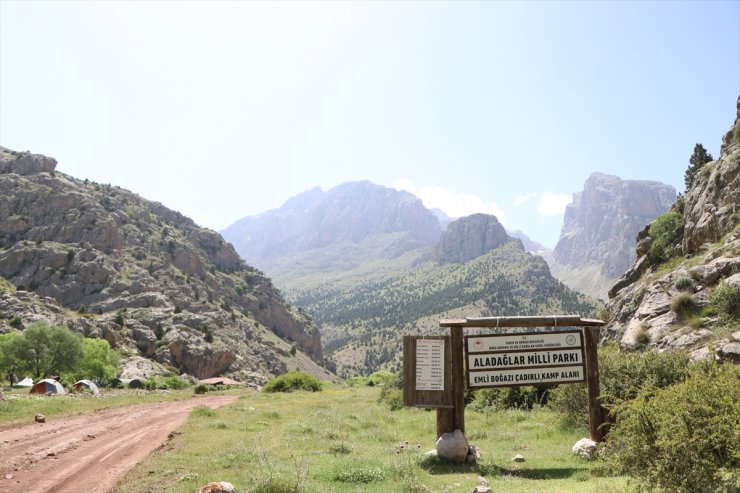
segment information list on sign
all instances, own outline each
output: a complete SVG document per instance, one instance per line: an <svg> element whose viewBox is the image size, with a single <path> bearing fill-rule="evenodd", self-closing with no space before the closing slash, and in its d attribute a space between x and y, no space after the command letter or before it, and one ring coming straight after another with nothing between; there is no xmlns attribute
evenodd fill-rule
<svg viewBox="0 0 740 493"><path fill-rule="evenodd" d="M440 391L444 390L444 340L434 339L418 339L416 342L416 390L427 390Z"/></svg>

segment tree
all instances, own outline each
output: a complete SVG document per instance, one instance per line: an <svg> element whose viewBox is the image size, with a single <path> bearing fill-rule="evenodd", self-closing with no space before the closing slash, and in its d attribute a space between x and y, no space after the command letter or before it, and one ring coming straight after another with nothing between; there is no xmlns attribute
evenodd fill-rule
<svg viewBox="0 0 740 493"><path fill-rule="evenodd" d="M712 155L705 149L701 143L696 143L693 153L689 160L690 164L685 173L685 182L686 190L689 189L693 181L695 174L707 163L713 161Z"/></svg>
<svg viewBox="0 0 740 493"><path fill-rule="evenodd" d="M5 373L8 380L11 384L17 379L19 370L20 363L18 355L23 354L23 349L19 346L25 342L20 332L11 332L6 334L0 334L0 372Z"/></svg>
<svg viewBox="0 0 740 493"><path fill-rule="evenodd" d="M63 326L51 326L42 322L37 322L25 329L21 336L25 340L23 344L19 344L17 357L21 365L20 369L28 371L36 378L44 377L66 371L73 370L83 357L83 350L82 337Z"/></svg>
<svg viewBox="0 0 740 493"><path fill-rule="evenodd" d="M71 374L74 380L87 379L93 380L98 384L104 384L116 377L116 373L119 356L117 352L112 349L107 341L103 339L96 339L84 338L82 342L83 356Z"/></svg>

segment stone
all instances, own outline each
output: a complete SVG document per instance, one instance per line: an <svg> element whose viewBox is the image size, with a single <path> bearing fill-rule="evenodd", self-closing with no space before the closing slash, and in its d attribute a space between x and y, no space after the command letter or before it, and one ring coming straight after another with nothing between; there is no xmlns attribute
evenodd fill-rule
<svg viewBox="0 0 740 493"><path fill-rule="evenodd" d="M469 447L467 440L462 432L458 428L451 433L443 433L436 443L436 450L439 457L460 463L465 462Z"/></svg>
<svg viewBox="0 0 740 493"><path fill-rule="evenodd" d="M236 489L232 483L226 482L220 481L222 482L211 482L205 485L200 487L197 491L197 493L236 493Z"/></svg>
<svg viewBox="0 0 740 493"><path fill-rule="evenodd" d="M515 462L525 462L525 458L522 454L518 454L514 456L512 460Z"/></svg>
<svg viewBox="0 0 740 493"><path fill-rule="evenodd" d="M46 421L46 419L44 415L42 414L38 414L36 415L35 416L35 422L40 423L45 423Z"/></svg>
<svg viewBox="0 0 740 493"><path fill-rule="evenodd" d="M589 438L582 438L575 443L572 448L572 453L586 459L590 460L594 458L596 453L597 443Z"/></svg>
<svg viewBox="0 0 740 493"><path fill-rule="evenodd" d="M466 458L465 462L471 464L479 462L482 458L482 454L478 446L473 445L469 445L469 449Z"/></svg>
<svg viewBox="0 0 740 493"><path fill-rule="evenodd" d="M488 486L482 485L478 485L473 491L473 493L489 493L492 491L491 490Z"/></svg>

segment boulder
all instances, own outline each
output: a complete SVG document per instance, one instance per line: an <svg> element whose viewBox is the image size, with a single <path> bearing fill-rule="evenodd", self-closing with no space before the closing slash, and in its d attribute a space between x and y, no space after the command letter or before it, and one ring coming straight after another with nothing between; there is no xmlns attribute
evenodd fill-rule
<svg viewBox="0 0 740 493"><path fill-rule="evenodd" d="M465 462L469 449L469 445L463 433L458 429L451 433L443 433L436 443L436 449L438 457L447 459L456 462L461 463Z"/></svg>
<svg viewBox="0 0 740 493"><path fill-rule="evenodd" d="M211 482L205 485L200 487L197 491L197 493L236 493L236 489L232 483L221 481L219 482Z"/></svg>
<svg viewBox="0 0 740 493"><path fill-rule="evenodd" d="M588 438L582 438L575 443L572 448L572 453L585 459L592 460L595 456L597 444L596 442Z"/></svg>

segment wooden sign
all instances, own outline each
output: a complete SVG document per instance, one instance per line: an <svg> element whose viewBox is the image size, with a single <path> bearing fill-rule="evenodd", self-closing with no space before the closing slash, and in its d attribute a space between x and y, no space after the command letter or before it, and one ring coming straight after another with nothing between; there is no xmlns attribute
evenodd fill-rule
<svg viewBox="0 0 740 493"><path fill-rule="evenodd" d="M467 380L469 388L487 388L529 385L545 383L572 383L586 380L583 334L579 329L569 331L482 335L465 337L465 347L467 363Z"/></svg>
<svg viewBox="0 0 740 493"><path fill-rule="evenodd" d="M403 391L404 405L408 406L434 408L452 408L453 399L452 392L452 377L449 368L451 356L449 337L443 336L426 337L418 336L404 336L403 343L404 383Z"/></svg>

